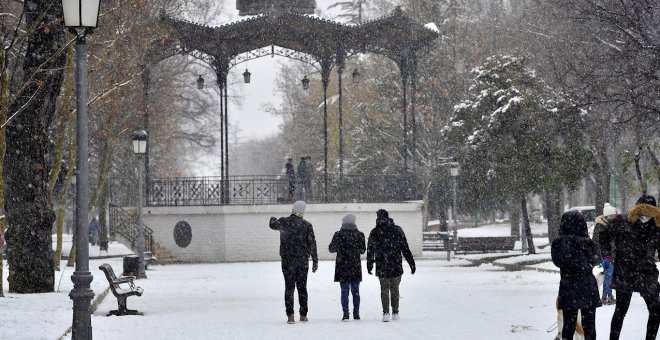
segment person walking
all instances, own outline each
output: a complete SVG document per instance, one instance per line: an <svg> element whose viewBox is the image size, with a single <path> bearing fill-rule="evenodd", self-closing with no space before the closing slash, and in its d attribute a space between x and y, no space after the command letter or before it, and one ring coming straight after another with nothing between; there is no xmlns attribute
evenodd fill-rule
<svg viewBox="0 0 660 340"><path fill-rule="evenodd" d="M603 292L601 300L603 305L614 305L616 300L612 293L611 283L614 269L614 259L609 256L604 258L602 264L604 277L603 278ZM595 219L595 225L592 238L596 244L599 244L599 236L602 230L606 228L610 220L619 214L618 210L609 203L604 203L603 214ZM614 248L611 243L612 249Z"/></svg>
<svg viewBox="0 0 660 340"><path fill-rule="evenodd" d="M581 322L584 332L585 340L596 340L596 308L601 306L597 280L593 274L593 268L600 263L601 258L597 244L589 238L587 225L584 217L579 211L567 211L561 216L559 235L551 244L551 257L554 264L560 268L560 278L558 303L563 315L562 339L573 339L579 310L582 317Z"/></svg>
<svg viewBox="0 0 660 340"><path fill-rule="evenodd" d="M657 208L656 199L649 195L642 195L627 215L620 215L613 218L604 230L600 232L599 242L605 262L610 258L616 259L611 287L616 290L616 307L611 321L610 340L618 340L621 332L624 319L629 307L633 292L638 292L645 302L649 313L647 324L646 340L655 339L660 325L660 285L658 281L659 273L655 261L655 254L660 248L660 209Z"/></svg>
<svg viewBox="0 0 660 340"><path fill-rule="evenodd" d="M381 291L381 300L383 312L382 322L386 322L390 321L390 302L392 309L392 320L399 320L399 287L403 273L402 262L402 253L410 267L412 275L416 270L416 266L405 235L401 227L397 226L389 216L388 212L381 208L377 213L376 226L371 231L368 239L367 254L367 270L369 275L372 275L372 270L375 262L376 268L376 275L379 279Z"/></svg>
<svg viewBox="0 0 660 340"><path fill-rule="evenodd" d="M292 158L288 158L285 166L286 170L286 175L288 182L288 201L293 201L295 192L296 183L296 176Z"/></svg>
<svg viewBox="0 0 660 340"><path fill-rule="evenodd" d="M366 249L364 233L358 230L356 223L356 216L352 214L348 214L342 218L342 225L340 230L334 233L332 240L329 246L329 253L336 253L335 272L334 281L340 283L341 293L341 302L343 314L342 321L349 321L349 289L353 299L353 316L354 320L360 320L360 294L359 289L362 279L361 254L364 254Z"/></svg>
<svg viewBox="0 0 660 340"><path fill-rule="evenodd" d="M89 226L90 240L92 246L95 246L98 240L100 226L97 217L93 217L91 222Z"/></svg>
<svg viewBox="0 0 660 340"><path fill-rule="evenodd" d="M311 223L303 219L306 207L305 201L297 201L293 204L291 216L279 218L271 217L269 223L269 227L280 232L280 249L281 265L285 283L285 310L287 317L287 323L291 324L295 323L294 314L294 289L298 291L300 321L304 322L308 321L307 315L308 311L308 295L306 286L309 269L309 259L311 256L313 262L312 269L313 274L317 271L318 267L317 247L313 227Z"/></svg>
<svg viewBox="0 0 660 340"><path fill-rule="evenodd" d="M307 185L310 173L309 166L306 162L305 157L301 157L300 161L297 167L298 179L300 195L300 199L304 201L309 199L309 189Z"/></svg>

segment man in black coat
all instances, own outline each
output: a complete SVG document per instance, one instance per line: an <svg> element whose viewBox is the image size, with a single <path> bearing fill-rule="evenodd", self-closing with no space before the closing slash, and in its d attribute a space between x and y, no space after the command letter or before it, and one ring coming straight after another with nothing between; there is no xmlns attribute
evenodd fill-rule
<svg viewBox="0 0 660 340"><path fill-rule="evenodd" d="M288 158L285 166L286 170L286 175L288 182L288 200L293 202L295 191L296 176L292 158Z"/></svg>
<svg viewBox="0 0 660 340"><path fill-rule="evenodd" d="M313 264L312 268L312 272L316 272L318 268L318 263L317 248L312 224L303 219L306 206L305 202L301 201L297 201L293 204L292 213L289 217L278 218L270 217L269 228L280 231L280 251L282 270L285 282L285 305L287 317L287 322L291 324L295 323L294 316L294 291L297 287L300 307L300 321L304 322L308 321L307 317L308 307L308 297L306 285L309 268L309 257L311 256Z"/></svg>
<svg viewBox="0 0 660 340"><path fill-rule="evenodd" d="M607 228L600 232L599 242L605 263L612 258L616 259L613 276L612 286L616 291L616 305L611 324L610 339L615 340L619 338L625 316L627 312L633 292L639 292L641 297L645 300L649 313L647 326L646 339L655 339L660 325L660 285L658 281L659 273L655 263L655 254L660 248L660 211L657 207L655 197L648 195L642 195L627 215L620 215L612 219ZM612 242L615 246L612 251Z"/></svg>
<svg viewBox="0 0 660 340"><path fill-rule="evenodd" d="M360 257L366 250L364 234L358 230L355 223L356 217L352 214L348 214L342 220L342 225L340 230L334 233L332 240L329 246L329 252L333 253L337 253L335 267L335 274L334 281L340 283L341 293L341 301L343 313L342 321L348 321L349 317L349 289L353 298L353 314L355 321L360 319L359 309L360 307L360 298L359 287L362 280L361 261Z"/></svg>
<svg viewBox="0 0 660 340"><path fill-rule="evenodd" d="M392 320L399 320L399 286L403 272L402 263L402 253L411 268L411 274L414 274L416 270L415 263L407 242L406 236L401 227L396 226L386 210L380 208L377 212L376 226L370 233L368 241L367 254L367 266L368 274L372 275L372 269L375 262L376 266L376 276L379 278L381 290L381 299L383 310L383 322L388 322L390 319L389 309L391 301L392 311Z"/></svg>
<svg viewBox="0 0 660 340"><path fill-rule="evenodd" d="M559 306L563 311L562 339L573 339L577 321L578 311L582 311L582 326L584 330L585 340L596 340L596 329L595 320L596 308L601 306L597 281L593 273L593 268L600 263L600 256L598 247L594 241L589 238L587 225L584 217L579 211L566 211L561 218L559 236L551 244L551 254L553 263L560 268Z"/></svg>

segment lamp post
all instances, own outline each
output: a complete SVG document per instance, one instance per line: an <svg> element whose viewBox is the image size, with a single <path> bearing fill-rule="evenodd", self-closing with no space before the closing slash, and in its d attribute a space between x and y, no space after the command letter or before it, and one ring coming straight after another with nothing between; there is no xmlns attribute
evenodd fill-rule
<svg viewBox="0 0 660 340"><path fill-rule="evenodd" d="M197 87L197 89L201 90L204 89L204 85L205 81L203 77L200 75L199 75L196 81Z"/></svg>
<svg viewBox="0 0 660 340"><path fill-rule="evenodd" d="M304 90L308 90L309 89L309 85L310 81L307 77L306 75L305 75L301 82L302 82L302 85Z"/></svg>
<svg viewBox="0 0 660 340"><path fill-rule="evenodd" d="M497 197L496 182L497 174L495 170L491 168L487 171L486 175L488 180L491 182L491 186L493 191L492 196L493 194L492 211L492 219L494 223L496 219L497 203Z"/></svg>
<svg viewBox="0 0 660 340"><path fill-rule="evenodd" d="M147 132L141 127L132 134L133 146L133 150L136 155L138 155L138 192L139 190L138 199L139 199L138 206L138 233L137 248L139 257L138 272L138 278L146 278L144 258L145 247L144 228L142 217L143 197L143 173L144 169L143 165L144 161L144 155L146 152L148 137Z"/></svg>
<svg viewBox="0 0 660 340"><path fill-rule="evenodd" d="M69 295L73 302L73 312L72 339L92 339L91 312L91 300L94 296L94 292L89 288L93 278L89 269L89 248L88 241L89 227L87 222L88 214L88 186L89 182L88 155L88 144L89 140L87 122L88 107L87 82L87 51L86 36L93 28L97 27L100 5L100 0L62 0L65 26L69 28L76 36L76 43L75 47L76 55L77 121L76 141L77 145L77 178L75 218L76 222L76 232L75 236L77 240L75 270L71 278L74 286Z"/></svg>
<svg viewBox="0 0 660 340"><path fill-rule="evenodd" d="M460 166L458 162L449 162L450 170L450 174L453 179L452 201L453 201L452 213L453 221L453 234L454 242L457 242L457 179L459 172Z"/></svg>
<svg viewBox="0 0 660 340"><path fill-rule="evenodd" d="M351 74L352 78L352 83L354 84L358 84L360 80L361 75L358 69L356 67Z"/></svg>

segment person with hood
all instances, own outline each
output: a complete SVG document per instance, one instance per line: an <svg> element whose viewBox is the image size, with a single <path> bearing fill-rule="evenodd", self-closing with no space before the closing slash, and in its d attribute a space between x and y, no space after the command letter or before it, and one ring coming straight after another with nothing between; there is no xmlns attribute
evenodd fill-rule
<svg viewBox="0 0 660 340"><path fill-rule="evenodd" d="M342 321L349 321L349 289L353 299L353 316L354 320L360 320L360 298L359 287L362 280L361 261L360 257L366 250L364 234L358 230L355 222L357 217L351 213L342 218L342 225L340 230L334 233L332 240L329 246L329 253L337 253L336 257L334 281L340 283L341 293L341 302L343 313Z"/></svg>
<svg viewBox="0 0 660 340"><path fill-rule="evenodd" d="M401 227L397 226L389 216L388 211L381 209L377 211L376 227L371 230L368 240L367 253L367 270L369 275L372 275L372 270L375 262L376 266L376 275L379 279L381 291L381 299L383 311L383 322L388 322L390 319L390 302L392 309L392 320L399 320L399 287L403 273L402 262L402 253L411 268L411 274L415 274L416 266L405 235Z"/></svg>
<svg viewBox="0 0 660 340"><path fill-rule="evenodd" d="M285 282L285 310L287 317L287 323L291 324L295 323L294 312L294 290L298 289L298 299L300 306L299 312L301 322L307 322L308 304L308 295L306 286L309 267L309 259L311 255L313 264L312 269L313 274L317 271L318 267L317 247L313 227L311 223L303 219L306 206L305 201L297 201L293 204L291 216L279 218L271 217L269 223L269 227L280 232L280 252L282 270Z"/></svg>
<svg viewBox="0 0 660 340"><path fill-rule="evenodd" d="M595 320L596 308L601 306L597 281L593 273L593 268L600 263L601 258L597 244L589 238L587 225L584 217L579 211L567 211L561 216L559 236L551 244L551 255L553 263L560 268L560 278L558 304L563 313L562 339L573 339L576 327L578 312L581 311L581 319L585 340L596 340L596 327Z"/></svg>
<svg viewBox="0 0 660 340"><path fill-rule="evenodd" d="M92 245L95 246L98 240L100 226L97 217L93 217L91 223L90 221L89 230L90 235L89 239Z"/></svg>
<svg viewBox="0 0 660 340"><path fill-rule="evenodd" d="M306 200L310 199L308 182L310 182L311 168L310 164L306 163L306 157L301 157L297 169L299 187L300 197L301 200Z"/></svg>
<svg viewBox="0 0 660 340"><path fill-rule="evenodd" d="M616 216L600 234L599 242L605 263L612 258L616 259L616 265L613 273L612 286L616 291L617 296L615 310L611 322L610 339L615 340L619 339L624 319L629 307L633 292L638 292L647 305L649 315L647 324L646 339L655 339L660 325L660 285L658 281L659 273L655 261L655 254L660 248L660 211L657 207L655 197L648 195L642 195L627 215Z"/></svg>
<svg viewBox="0 0 660 340"><path fill-rule="evenodd" d="M296 180L296 175L293 163L293 159L291 158L287 158L287 162L285 165L285 171L288 182L288 197L287 197L289 201L293 201L295 192Z"/></svg>
<svg viewBox="0 0 660 340"><path fill-rule="evenodd" d="M603 292L601 300L603 305L613 305L616 300L612 293L611 283L613 275L614 265L614 259L608 257L602 262L603 272ZM606 228L612 218L619 214L618 210L609 203L604 203L603 215L596 217L595 221L595 225L592 238L596 244L599 244L599 236L602 230Z"/></svg>

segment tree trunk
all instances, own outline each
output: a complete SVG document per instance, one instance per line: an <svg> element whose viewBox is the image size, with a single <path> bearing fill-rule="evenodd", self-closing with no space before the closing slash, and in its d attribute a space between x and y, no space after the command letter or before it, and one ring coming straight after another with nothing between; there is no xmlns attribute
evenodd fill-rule
<svg viewBox="0 0 660 340"><path fill-rule="evenodd" d="M10 81L6 61L5 49L0 49L0 123L4 124L7 119L7 112L9 96L9 87ZM4 186L2 180L4 178L3 171L3 164L6 148L6 130L4 127L0 129L0 209L4 209ZM0 243L0 297L4 297L4 276L3 247L1 241ZM5 218L0 218L0 239L4 239Z"/></svg>
<svg viewBox="0 0 660 340"><path fill-rule="evenodd" d="M511 235L520 238L521 234L520 233L520 216L519 207L516 206L518 205L513 205L510 210Z"/></svg>
<svg viewBox="0 0 660 340"><path fill-rule="evenodd" d="M48 131L52 122L56 106L56 100L60 92L65 62L65 56L60 47L64 45L64 32L61 26L61 7L50 0L31 0L24 3L26 27L34 29L28 37L22 68L21 82L25 85L24 92L18 94L15 101L11 103L9 112L15 116L7 128L7 149L13 151L6 154L4 164L6 189L4 193L9 229L7 233L7 240L11 253L8 260L9 268L9 290L18 293L29 293L52 292L54 288L54 275L51 231L55 217L48 189L49 167L46 162L49 142Z"/></svg>
<svg viewBox="0 0 660 340"><path fill-rule="evenodd" d="M535 254L535 249L533 241L533 236L531 230L528 212L527 209L526 197L527 196L523 195L521 201L521 205L522 221L525 232L527 243L528 254Z"/></svg>
<svg viewBox="0 0 660 340"><path fill-rule="evenodd" d="M62 232L66 208L68 189L74 175L74 171L76 160L76 152L77 148L73 144L70 148L69 152L66 178L60 194L57 221L57 238L56 250L54 256L54 260L55 270L60 270L60 266L62 249Z"/></svg>
<svg viewBox="0 0 660 340"><path fill-rule="evenodd" d="M595 160L595 180L596 184L595 189L595 206L597 215L602 215L604 203L609 200L610 184L609 164L607 158L606 146L605 142L604 129L599 127L598 136L595 142L595 151L596 155Z"/></svg>
<svg viewBox="0 0 660 340"><path fill-rule="evenodd" d="M546 194L546 215L548 222L548 236L550 244L558 236L559 232L559 226L562 212L561 195L562 191L559 185L556 188L548 190Z"/></svg>

